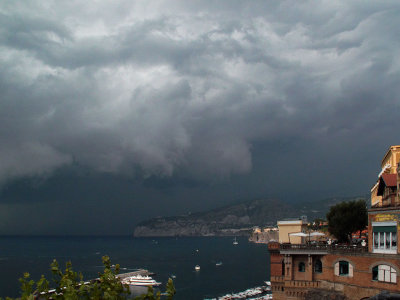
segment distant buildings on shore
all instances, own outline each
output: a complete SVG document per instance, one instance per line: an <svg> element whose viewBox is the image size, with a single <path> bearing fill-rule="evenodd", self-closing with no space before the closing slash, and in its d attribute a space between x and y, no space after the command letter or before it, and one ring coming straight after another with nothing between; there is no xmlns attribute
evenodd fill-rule
<svg viewBox="0 0 400 300"><path fill-rule="evenodd" d="M304 299L312 294L314 298L319 295L321 299L326 296L332 299L367 299L384 291L395 293L400 293L400 249L398 245L400 241L399 233L400 227L400 146L391 146L383 158L381 164L381 170L378 175L377 182L371 187L371 208L368 212L368 232L361 232L368 238L357 244L337 245L329 241L322 243L316 241L312 242L307 237L302 220L283 220L278 222L279 232L279 241L269 243L271 280L273 295L274 299Z"/></svg>
<svg viewBox="0 0 400 300"><path fill-rule="evenodd" d="M249 238L249 241L257 243L268 243L271 241L277 241L278 239L278 228L276 227L269 227L263 228L257 227L253 227L253 230Z"/></svg>

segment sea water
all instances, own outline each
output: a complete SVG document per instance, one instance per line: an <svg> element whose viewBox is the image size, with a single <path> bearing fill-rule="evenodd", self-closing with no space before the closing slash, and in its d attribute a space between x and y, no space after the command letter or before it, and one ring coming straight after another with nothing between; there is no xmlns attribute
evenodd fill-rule
<svg viewBox="0 0 400 300"><path fill-rule="evenodd" d="M19 285L18 278L22 277L23 272L29 272L36 281L42 274L51 279L49 266L53 259L57 260L62 268L66 262L71 261L75 271L81 271L86 279L96 278L98 274L103 268L101 261L103 255L110 256L113 263L121 265L121 273L128 272L143 268L155 273L154 279L163 283L159 288L163 291L168 278L172 276L177 293L174 300L201 299L220 296L227 293L243 291L248 288L263 285L264 280L270 280L269 265L269 256L266 244L259 244L249 243L245 237L237 238L239 245L233 245L233 238L229 237L147 238L120 237L0 237L0 297L10 296L15 297L19 296ZM200 265L200 271L195 271L195 265ZM223 262L217 267L216 262Z"/></svg>

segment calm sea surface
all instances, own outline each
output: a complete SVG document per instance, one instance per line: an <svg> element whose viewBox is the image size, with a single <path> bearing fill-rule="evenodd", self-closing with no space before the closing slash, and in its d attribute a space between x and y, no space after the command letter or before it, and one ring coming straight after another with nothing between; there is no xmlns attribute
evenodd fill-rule
<svg viewBox="0 0 400 300"><path fill-rule="evenodd" d="M155 279L162 282L161 290L165 290L165 284L172 273L177 277L173 280L177 291L175 300L200 299L222 295L231 292L237 292L252 287L263 285L263 281L269 280L269 256L266 245L249 243L246 238L238 238L239 245L232 245L233 239L229 237L185 238L143 238L121 237L0 237L0 296L19 296L19 284L18 280L24 272L28 271L34 279L38 279L42 273L50 279L49 265L55 257L63 267L66 261L71 260L75 270L83 273L85 279L95 278L102 269L101 256L109 255L114 263L120 263L122 272L129 272L140 268L144 268L156 273ZM193 269L196 264L201 265L201 269L198 273ZM222 266L215 266L218 261L223 262Z"/></svg>

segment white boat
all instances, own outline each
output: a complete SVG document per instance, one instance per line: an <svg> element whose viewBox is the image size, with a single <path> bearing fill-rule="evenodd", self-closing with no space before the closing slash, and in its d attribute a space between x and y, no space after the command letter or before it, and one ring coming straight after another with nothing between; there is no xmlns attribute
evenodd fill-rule
<svg viewBox="0 0 400 300"><path fill-rule="evenodd" d="M237 238L236 240L236 236L233 242L233 245L237 245L238 243Z"/></svg>
<svg viewBox="0 0 400 300"><path fill-rule="evenodd" d="M221 266L222 264L222 262L220 261L216 263L216 266Z"/></svg>
<svg viewBox="0 0 400 300"><path fill-rule="evenodd" d="M122 284L125 284L135 286L158 286L162 283L158 282L157 282L149 276L135 275L136 276L132 276L124 278L121 280Z"/></svg>
<svg viewBox="0 0 400 300"><path fill-rule="evenodd" d="M196 271L199 271L200 270L200 266L198 265L196 265L195 268Z"/></svg>

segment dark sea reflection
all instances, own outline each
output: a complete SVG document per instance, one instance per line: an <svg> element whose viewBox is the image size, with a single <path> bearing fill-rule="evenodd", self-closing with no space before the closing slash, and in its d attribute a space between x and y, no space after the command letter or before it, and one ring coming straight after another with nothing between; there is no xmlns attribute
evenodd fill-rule
<svg viewBox="0 0 400 300"><path fill-rule="evenodd" d="M147 269L156 274L154 278L163 283L159 289L164 291L168 278L175 275L174 283L177 291L175 299L179 300L188 299L201 299L244 290L251 287L262 285L264 280L270 280L269 265L269 256L266 245L249 243L246 238L238 238L239 245L232 245L233 238L229 237L157 238L107 237L0 237L0 265L1 271L0 290L0 296L18 296L19 287L18 278L22 276L23 272L29 272L34 279L38 279L42 273L50 279L49 266L53 259L57 259L63 268L66 261L71 260L75 270L83 273L85 279L95 278L102 269L101 257L108 254L114 263L119 263L121 267L121 273L130 272L139 268ZM195 265L200 265L200 271L195 271ZM216 262L222 262L221 266L216 266Z"/></svg>

